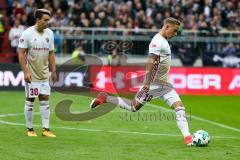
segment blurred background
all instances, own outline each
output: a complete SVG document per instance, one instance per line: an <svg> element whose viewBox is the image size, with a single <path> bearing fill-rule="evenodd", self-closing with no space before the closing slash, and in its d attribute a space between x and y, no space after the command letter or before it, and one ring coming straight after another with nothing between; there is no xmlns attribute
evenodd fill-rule
<svg viewBox="0 0 240 160"><path fill-rule="evenodd" d="M60 88L72 86L82 87L87 85L88 88L107 91L111 93L122 92L137 92L136 86L141 84L142 76L148 53L148 46L153 36L160 31L164 18L170 17L174 17L183 21L182 26L177 36L170 40L172 52L172 67L169 78L177 90L181 94L240 95L240 69L236 69L240 67L240 1L236 0L119 0L111 1L109 0L0 0L0 74L0 87L4 89L18 89L23 88L24 84L23 76L18 63L17 52L18 40L22 33L26 28L35 24L34 13L37 8L44 8L50 10L53 15L48 25L54 32L55 39L54 40L55 46L56 62L58 66L60 82L56 86ZM77 75L77 83L73 79L72 83L66 81L69 71L74 73L73 67L64 70L67 65L91 65L85 75L86 68L82 69ZM102 65L106 67L101 70L97 67L92 65ZM115 71L111 73L108 68L110 65ZM129 74L132 79L131 83L127 81ZM134 77L141 77L140 80L134 80ZM109 78L114 79L109 82ZM132 65L131 69L127 66ZM83 81L89 81L87 84Z"/></svg>
<svg viewBox="0 0 240 160"><path fill-rule="evenodd" d="M162 26L164 18L171 16L182 20L183 24L178 36L170 40L170 44L172 49L172 66L181 67L208 67L231 68L240 68L240 1L236 0L117 0L113 1L107 0L0 0L0 63L6 67L10 64L18 63L17 52L18 39L24 30L35 23L34 16L34 11L38 8L44 8L52 11L52 18L49 23L49 27L55 32L55 51L57 64L60 65L72 58L78 58L83 63L91 64L96 64L91 56L98 56L104 65L110 65L125 66L132 63L145 63L148 52L148 45L152 37L159 31ZM236 69L228 73L223 70L222 74L231 75L233 80L236 73ZM240 81L237 78L236 82Z"/></svg>
<svg viewBox="0 0 240 160"><path fill-rule="evenodd" d="M30 159L44 160L48 159L69 160L81 159L88 160L120 160L138 159L163 160L209 159L214 160L240 160L240 115L239 99L240 90L240 0L94 0L0 0L0 139L0 151L1 159L11 160ZM127 98L131 99L142 85L148 51L148 46L153 36L159 32L165 18L170 16L181 19L183 24L178 36L170 40L172 55L172 65L168 79L180 95L189 116L189 126L192 133L200 129L207 131L210 135L212 140L208 148L188 148L184 145L182 137L176 125L175 119L171 118L173 114L167 104L157 99L147 104L139 113L128 113L118 108L103 116L86 121L65 121L56 116L55 107L63 101L73 102L70 111L75 114L88 112L90 102L101 90L112 94L118 94ZM24 75L18 62L17 53L18 40L22 32L28 27L34 24L34 11L38 8L44 8L52 11L52 17L48 26L54 31L58 81L53 86L50 100L51 116L51 129L57 134L57 139L44 139L40 137L42 127L39 112L38 101L35 102L34 125L39 137L31 140L25 136L25 125L23 109L25 99L24 94ZM152 115L158 115L162 113L168 118L161 120L152 120ZM148 118L136 119L141 114ZM129 119L124 120L125 115L129 115Z"/></svg>

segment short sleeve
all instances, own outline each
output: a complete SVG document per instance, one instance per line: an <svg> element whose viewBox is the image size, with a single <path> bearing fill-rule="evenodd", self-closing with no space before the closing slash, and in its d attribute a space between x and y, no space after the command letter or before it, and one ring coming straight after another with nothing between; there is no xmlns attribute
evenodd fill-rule
<svg viewBox="0 0 240 160"><path fill-rule="evenodd" d="M49 51L54 51L54 35L52 31L50 32L51 42L50 46Z"/></svg>
<svg viewBox="0 0 240 160"><path fill-rule="evenodd" d="M19 37L19 41L18 48L28 48L28 42L26 41L28 41L26 32L23 32L20 38Z"/></svg>
<svg viewBox="0 0 240 160"><path fill-rule="evenodd" d="M154 42L154 38L149 45L149 54L153 54L160 55L161 51L161 47L160 46L158 41L158 44L155 40Z"/></svg>

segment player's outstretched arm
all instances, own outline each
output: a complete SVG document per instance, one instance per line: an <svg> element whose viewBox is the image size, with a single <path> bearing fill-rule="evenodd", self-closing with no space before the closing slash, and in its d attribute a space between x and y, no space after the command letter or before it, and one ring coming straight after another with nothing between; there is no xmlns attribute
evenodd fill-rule
<svg viewBox="0 0 240 160"><path fill-rule="evenodd" d="M26 82L30 83L31 81L31 75L27 68L26 63L27 65L26 58L26 50L28 49L24 48L18 48L18 54L19 62L21 66L22 70L24 73L24 78Z"/></svg>
<svg viewBox="0 0 240 160"><path fill-rule="evenodd" d="M50 51L49 54L49 63L50 71L52 72L51 75L51 79L54 84L57 80L56 70L55 55L53 51Z"/></svg>
<svg viewBox="0 0 240 160"><path fill-rule="evenodd" d="M152 53L148 56L147 60L146 69L147 72L145 76L144 87L145 90L149 90L150 86L153 68L155 61L157 61L158 56L156 54L152 54Z"/></svg>

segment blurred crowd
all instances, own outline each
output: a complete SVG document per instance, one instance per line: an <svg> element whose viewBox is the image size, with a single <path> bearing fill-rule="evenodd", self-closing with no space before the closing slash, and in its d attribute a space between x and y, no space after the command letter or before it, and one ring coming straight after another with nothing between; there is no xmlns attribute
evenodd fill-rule
<svg viewBox="0 0 240 160"><path fill-rule="evenodd" d="M96 27L117 28L140 29L138 28L155 29L161 28L164 18L171 16L182 20L183 24L183 29L205 31L209 31L211 36L217 36L219 31L240 31L240 0L113 0L31 0L6 0L6 8L3 13L0 10L0 39L5 31L9 31L8 37L11 42L12 53L16 52L17 44L18 44L17 40L20 36L23 30L35 23L34 16L34 11L38 8L44 8L50 10L53 16L49 24L52 27L59 27L63 26L74 27ZM183 43L185 44L178 44L175 50L185 62L187 60L186 56L190 53L197 53L194 55L190 56L190 65L193 63L192 56L195 60L202 52L210 51L219 52L216 50L222 50L218 53L234 54L239 53L239 44L226 44L218 46L219 45L209 45L205 44L196 46L198 49L192 44ZM61 40L60 33L55 32L55 45L57 53L72 53L76 48L81 47L87 53L99 53L102 42L94 41L94 44L97 49L92 50L92 42L86 41L84 46L75 45L74 41L68 40ZM142 44L133 45L135 46L143 46L147 48L145 42ZM142 53L142 49L138 50L135 50L134 53ZM66 32L72 32L70 28ZM1 43L0 44L0 53L1 51Z"/></svg>
<svg viewBox="0 0 240 160"><path fill-rule="evenodd" d="M6 0L8 9L5 16L10 17L10 22L12 26L16 18L20 19L22 25L29 26L34 24L34 18L33 13L36 8L44 8L49 10L53 13L53 17L50 23L51 26L68 26L91 27L102 27L125 28L160 28L165 17L171 16L182 19L184 23L183 28L191 30L240 30L240 1L236 0L116 0L112 1L108 0Z"/></svg>

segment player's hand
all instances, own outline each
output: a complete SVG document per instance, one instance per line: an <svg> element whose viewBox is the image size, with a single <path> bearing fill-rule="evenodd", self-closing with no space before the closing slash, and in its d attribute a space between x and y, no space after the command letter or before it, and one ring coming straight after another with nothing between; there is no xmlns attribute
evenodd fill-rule
<svg viewBox="0 0 240 160"><path fill-rule="evenodd" d="M57 75L55 71L51 73L51 78L53 85L57 80Z"/></svg>
<svg viewBox="0 0 240 160"><path fill-rule="evenodd" d="M29 71L28 71L24 73L24 78L25 82L30 83L31 83L31 75Z"/></svg>

